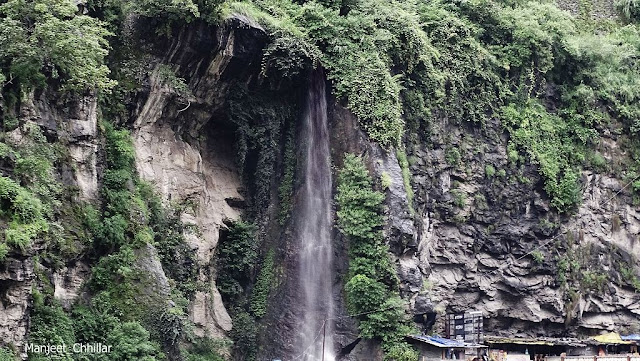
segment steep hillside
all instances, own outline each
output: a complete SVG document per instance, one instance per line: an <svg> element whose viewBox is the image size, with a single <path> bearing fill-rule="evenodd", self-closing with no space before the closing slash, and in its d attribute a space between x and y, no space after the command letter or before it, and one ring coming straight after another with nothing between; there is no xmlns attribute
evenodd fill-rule
<svg viewBox="0 0 640 361"><path fill-rule="evenodd" d="M512 336L586 337L606 331L635 332L640 331L640 48L640 5L630 0L613 3L473 0L466 1L292 0L91 0L0 1L0 294L0 360L286 360L318 358L325 351L334 360L415 360L417 356L403 336L417 331L444 333L444 314L476 309L484 313L486 334ZM70 351L47 356L24 345L98 343L113 346L113 352L102 354Z"/></svg>

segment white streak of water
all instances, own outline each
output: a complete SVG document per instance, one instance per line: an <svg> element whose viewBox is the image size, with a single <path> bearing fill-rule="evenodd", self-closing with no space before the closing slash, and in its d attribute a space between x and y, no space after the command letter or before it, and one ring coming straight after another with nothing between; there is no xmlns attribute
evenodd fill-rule
<svg viewBox="0 0 640 361"><path fill-rule="evenodd" d="M334 312L332 293L332 279L333 275L331 233L332 228L331 203L332 179L331 175L329 137L324 75L320 69L313 73L308 95L302 135L304 142L304 185L302 190L296 233L300 243L299 264L299 272L303 314L300 318L298 347L304 361L335 361L335 353L333 348Z"/></svg>

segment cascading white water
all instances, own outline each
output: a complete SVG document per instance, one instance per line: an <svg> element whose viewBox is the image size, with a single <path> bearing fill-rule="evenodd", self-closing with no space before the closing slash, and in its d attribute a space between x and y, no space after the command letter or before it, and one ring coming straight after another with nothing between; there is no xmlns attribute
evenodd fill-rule
<svg viewBox="0 0 640 361"><path fill-rule="evenodd" d="M299 320L299 336L298 349L303 361L335 361L335 354L333 349L334 311L332 292L332 279L333 275L331 233L332 227L331 204L332 179L331 174L328 124L324 74L320 69L313 73L308 95L302 136L304 160L304 182L298 210L296 234L300 243L299 264L299 271L302 306L303 313Z"/></svg>

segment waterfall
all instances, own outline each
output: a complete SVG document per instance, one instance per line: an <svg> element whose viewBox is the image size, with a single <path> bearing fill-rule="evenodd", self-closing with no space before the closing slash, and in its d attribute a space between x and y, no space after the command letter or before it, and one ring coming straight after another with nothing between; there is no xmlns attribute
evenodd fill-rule
<svg viewBox="0 0 640 361"><path fill-rule="evenodd" d="M313 73L308 95L302 134L304 183L297 212L296 234L300 247L300 252L298 257L302 315L298 319L299 342L297 347L303 361L321 361L324 354L324 361L335 361L335 354L333 349L334 311L332 292L332 281L333 273L332 256L333 252L331 240L332 220L331 204L332 183L326 97L325 92L325 81L323 71L319 69Z"/></svg>

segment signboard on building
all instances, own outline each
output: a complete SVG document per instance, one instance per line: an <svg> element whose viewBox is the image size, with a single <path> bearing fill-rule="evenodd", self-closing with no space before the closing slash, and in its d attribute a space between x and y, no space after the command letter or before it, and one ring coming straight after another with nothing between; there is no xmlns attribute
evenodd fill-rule
<svg viewBox="0 0 640 361"><path fill-rule="evenodd" d="M447 338L465 342L479 344L483 342L483 317L481 311L473 311L471 312L447 314L446 319L445 331L447 336Z"/></svg>

